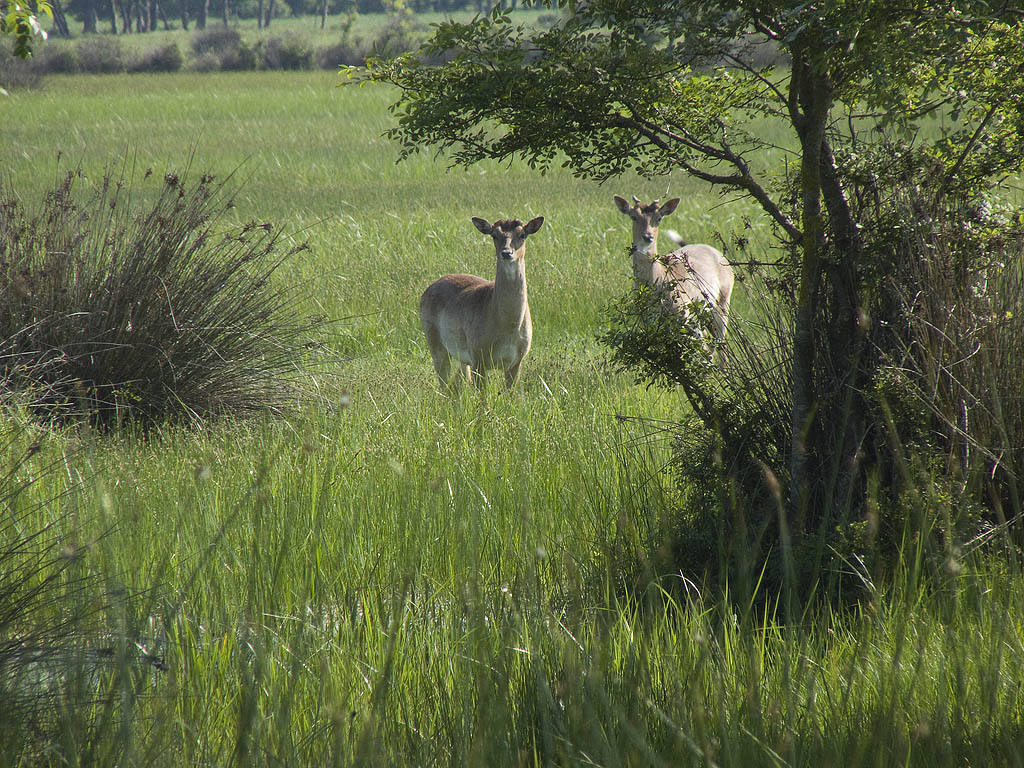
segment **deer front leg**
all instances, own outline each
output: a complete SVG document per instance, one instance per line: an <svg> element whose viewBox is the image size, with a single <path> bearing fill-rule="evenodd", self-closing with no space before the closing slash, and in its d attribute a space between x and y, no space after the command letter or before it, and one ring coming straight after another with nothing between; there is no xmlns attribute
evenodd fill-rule
<svg viewBox="0 0 1024 768"><path fill-rule="evenodd" d="M511 390L517 382L519 377L522 358L521 358L505 370L505 381L507 390Z"/></svg>
<svg viewBox="0 0 1024 768"><path fill-rule="evenodd" d="M479 390L483 390L486 385L486 367L481 360L476 360L471 366L467 366L467 372L468 380Z"/></svg>

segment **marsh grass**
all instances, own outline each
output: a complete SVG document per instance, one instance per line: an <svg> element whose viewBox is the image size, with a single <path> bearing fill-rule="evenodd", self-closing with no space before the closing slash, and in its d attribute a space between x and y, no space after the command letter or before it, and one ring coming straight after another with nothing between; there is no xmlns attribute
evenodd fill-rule
<svg viewBox="0 0 1024 768"><path fill-rule="evenodd" d="M677 507L671 432L657 425L677 422L687 406L681 392L640 386L609 368L606 352L595 340L606 303L629 287L628 240L611 194L659 197L669 186L685 199L672 224L690 240L715 242L716 228L764 239L764 231L744 229L749 208L727 205L681 179L623 179L614 189L492 165L447 174L428 156L394 166L395 150L382 141L388 93L336 88L323 73L247 73L190 79L179 75L68 79L30 98L11 95L11 142L3 156L18 190L46 189L55 145L99 169L131 144L141 163L162 174L195 146L194 167L220 176L244 163L250 181L236 201L238 218L280 221L287 242L309 240L311 248L281 270L280 279L303 287L307 309L336 319L324 344L330 360L308 374L313 396L284 417L223 421L195 431L160 425L147 436L58 429L14 475L33 499L19 530L58 530L95 543L75 563L118 597L91 625L124 648L90 696L69 686L52 716L56 735L33 733L11 752L13 764L66 762L135 765L756 765L1019 764L1024 713L1021 576L1015 562L968 553L927 579L915 529L906 530L901 572L870 587L861 605L785 613L777 596L758 594L758 585L716 584L658 569L660 534ZM536 336L517 391L445 398L438 391L414 312L420 290L440 273L492 271L493 249L470 225L469 216L547 216L526 264ZM138 659L137 638L157 638L164 671ZM25 423L15 405L5 405L5 424Z"/></svg>

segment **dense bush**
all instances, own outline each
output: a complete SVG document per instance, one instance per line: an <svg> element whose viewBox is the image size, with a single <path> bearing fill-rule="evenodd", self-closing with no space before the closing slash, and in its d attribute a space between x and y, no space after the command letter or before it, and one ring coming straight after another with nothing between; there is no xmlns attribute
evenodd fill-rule
<svg viewBox="0 0 1024 768"><path fill-rule="evenodd" d="M239 32L233 27L215 26L198 32L193 35L191 46L197 62L191 67L194 71L211 71L216 69L234 71L256 69L258 62L257 50L242 38ZM216 66L211 65L216 61Z"/></svg>
<svg viewBox="0 0 1024 768"><path fill-rule="evenodd" d="M93 36L76 42L75 51L79 66L81 72L92 74L105 74L116 73L125 71L125 59L121 43L116 37L106 36Z"/></svg>
<svg viewBox="0 0 1024 768"><path fill-rule="evenodd" d="M340 40L335 44L316 50L316 65L323 69L335 69L341 66L362 66L370 50L371 46L359 36L354 35L352 30L357 17L355 13L349 13L342 16Z"/></svg>
<svg viewBox="0 0 1024 768"><path fill-rule="evenodd" d="M347 38L333 45L318 49L316 53L316 65L322 69L335 69L341 66L361 66L370 52L370 46L360 38L351 39Z"/></svg>
<svg viewBox="0 0 1024 768"><path fill-rule="evenodd" d="M176 43L171 43L167 45L152 49L144 53L137 59L131 62L127 68L128 72L177 72L183 67L183 57L180 49Z"/></svg>
<svg viewBox="0 0 1024 768"><path fill-rule="evenodd" d="M14 56L12 51L8 47L0 46L0 89L13 90L34 88L40 84L42 77L36 68L30 66L28 62Z"/></svg>
<svg viewBox="0 0 1024 768"><path fill-rule="evenodd" d="M215 25L203 30L197 30L192 37L191 46L194 54L198 56L211 53L221 57L236 49L242 42L241 34L235 28L221 25Z"/></svg>
<svg viewBox="0 0 1024 768"><path fill-rule="evenodd" d="M425 24L408 16L394 16L384 26L373 44L375 55L394 56L409 51L414 51L426 40L429 35L430 30Z"/></svg>
<svg viewBox="0 0 1024 768"><path fill-rule="evenodd" d="M80 70L80 65L76 49L66 45L46 45L32 58L32 66L44 74L74 74Z"/></svg>
<svg viewBox="0 0 1024 768"><path fill-rule="evenodd" d="M254 222L215 233L213 227L231 204L222 185L205 176L192 185L172 173L163 178L161 194L150 209L137 213L128 208L130 184L107 177L94 189L80 194L83 178L69 172L35 213L27 210L10 189L0 199L0 390L17 394L39 417L60 420L84 418L104 429L131 422L147 426L167 420L189 421L220 413L246 413L283 406L293 394L294 374L310 324L292 317L294 300L291 290L270 283L282 259L305 246L278 253L278 234L271 225Z"/></svg>
<svg viewBox="0 0 1024 768"><path fill-rule="evenodd" d="M32 60L24 61L0 53L0 87L18 88L36 86L44 75L82 72L92 74L127 72L175 72L183 69L194 72L235 71L262 69L277 70L336 69L340 66L361 66L373 51L395 54L416 49L428 34L428 27L410 17L395 17L384 26L376 39L365 39L351 32L355 17L349 14L341 24L342 34L338 43L315 49L299 35L274 36L256 44L246 40L237 28L218 24L193 33L185 53L176 42L157 47L135 56L126 51L117 37L105 34L91 35L76 41L54 40L43 46ZM440 63L441 57L424 61L428 64Z"/></svg>
<svg viewBox="0 0 1024 768"><path fill-rule="evenodd" d="M275 70L306 70L312 68L314 52L305 41L297 36L290 36L286 37L272 37L266 40L262 47L261 55L263 68Z"/></svg>
<svg viewBox="0 0 1024 768"><path fill-rule="evenodd" d="M243 40L236 48L220 57L220 69L227 71L240 71L253 70L257 68L259 61L259 57L256 49L247 42Z"/></svg>
<svg viewBox="0 0 1024 768"><path fill-rule="evenodd" d="M211 52L208 52L195 56L187 66L187 70L199 73L207 73L221 70L221 62L217 55Z"/></svg>

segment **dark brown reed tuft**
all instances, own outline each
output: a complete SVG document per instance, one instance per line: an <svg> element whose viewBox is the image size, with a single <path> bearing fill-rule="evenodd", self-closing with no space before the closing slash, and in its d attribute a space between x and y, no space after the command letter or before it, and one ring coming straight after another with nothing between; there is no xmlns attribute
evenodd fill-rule
<svg viewBox="0 0 1024 768"><path fill-rule="evenodd" d="M280 229L255 221L239 226L223 220L232 203L224 183L207 174L192 183L186 174L168 173L161 178L147 171L139 185L161 184L152 205L141 209L132 203L144 193L123 176L106 175L94 186L79 171L64 174L35 210L30 210L7 184L0 192L0 390L15 394L43 420L85 419L104 430L128 423L149 427L167 421L194 421L218 414L244 414L281 407L291 396L304 345L318 321L299 317L296 290L273 278L281 263L307 246L280 247Z"/></svg>

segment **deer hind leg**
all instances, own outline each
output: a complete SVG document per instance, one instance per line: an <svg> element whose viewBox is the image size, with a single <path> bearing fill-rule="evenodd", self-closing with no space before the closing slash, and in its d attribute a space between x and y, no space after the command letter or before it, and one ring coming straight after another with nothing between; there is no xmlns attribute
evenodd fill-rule
<svg viewBox="0 0 1024 768"><path fill-rule="evenodd" d="M726 295L720 296L715 304L715 314L716 332L720 340L724 341L726 335L730 305L730 297Z"/></svg>
<svg viewBox="0 0 1024 768"><path fill-rule="evenodd" d="M519 377L522 358L521 358L505 370L505 377L506 389L511 390L517 382Z"/></svg>
<svg viewBox="0 0 1024 768"><path fill-rule="evenodd" d="M477 360L471 366L467 365L466 368L467 381L475 385L478 390L483 390L486 385L486 368L481 360Z"/></svg>
<svg viewBox="0 0 1024 768"><path fill-rule="evenodd" d="M720 296L714 307L715 336L718 343L718 363L720 368L724 370L728 361L725 343L730 302L729 296Z"/></svg>
<svg viewBox="0 0 1024 768"><path fill-rule="evenodd" d="M451 372L451 360L448 352L441 340L438 330L432 326L424 324L424 328L428 349L436 372L442 388L452 389Z"/></svg>

